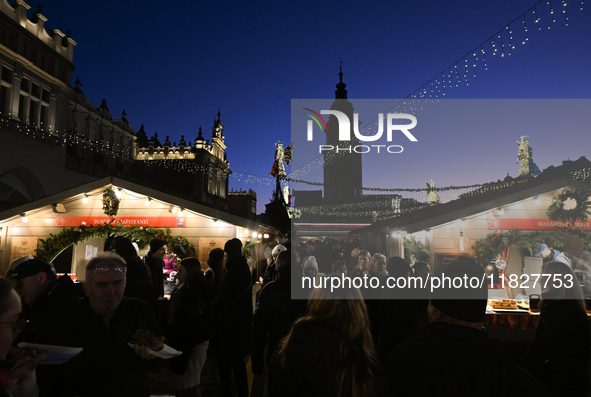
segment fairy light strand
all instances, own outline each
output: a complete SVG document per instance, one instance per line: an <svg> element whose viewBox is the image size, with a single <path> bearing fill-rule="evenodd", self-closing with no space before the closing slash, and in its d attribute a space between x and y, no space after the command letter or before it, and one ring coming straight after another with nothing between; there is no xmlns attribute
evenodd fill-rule
<svg viewBox="0 0 591 397"><path fill-rule="evenodd" d="M522 41L522 45L526 43L529 39L526 17L532 11L537 29L542 30L540 23L540 12L537 7L545 0L540 0L500 29L464 55L430 79L413 92L405 97L402 101L386 111L390 112L394 110L403 109L407 112L413 114L422 107L420 106L414 106L413 99L434 99L447 96L447 88L458 86L461 80L458 70L458 64L466 61L467 57L471 56L475 56L474 69L474 77L476 74L476 61L481 61L483 70L488 72L488 65L486 61L486 51L485 47L490 46L490 51L494 56L498 51L497 39L502 44L502 35L504 30L508 31L509 44L505 45L501 44L504 53L504 47L508 46L508 55L512 54L512 50L515 49L512 36L513 32L511 27L517 21L522 20L523 33L525 37ZM295 170L293 176L298 177L305 175L309 172L317 169L326 164L325 160L331 160L331 157L325 158L320 157L303 166L304 169ZM365 135L373 129L377 128L377 118L365 124L360 134ZM439 89L433 95L426 94L426 87L430 87L435 80L438 83ZM482 60L478 60L476 54L479 49ZM581 1L581 11L583 8L584 0ZM552 18L554 18L554 13L552 8ZM454 83L455 78L458 83ZM456 77L451 76L455 73ZM410 104L406 102L410 100Z"/></svg>

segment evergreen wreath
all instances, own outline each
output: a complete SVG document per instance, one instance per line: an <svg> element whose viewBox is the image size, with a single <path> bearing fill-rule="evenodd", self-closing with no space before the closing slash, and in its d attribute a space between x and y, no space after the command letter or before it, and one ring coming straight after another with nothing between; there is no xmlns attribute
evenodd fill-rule
<svg viewBox="0 0 591 397"><path fill-rule="evenodd" d="M586 222L589 214L589 207L591 203L588 196L591 196L591 189L586 187L576 188L567 187L562 190L563 191L555 196L552 203L548 208L546 214L550 220L569 222L573 224L577 221ZM568 198L575 200L576 204L576 208L568 210L564 208L564 203Z"/></svg>
<svg viewBox="0 0 591 397"><path fill-rule="evenodd" d="M104 193L102 202L103 206L103 211L107 216L113 217L117 215L120 201L117 197L115 192L111 189L106 189Z"/></svg>

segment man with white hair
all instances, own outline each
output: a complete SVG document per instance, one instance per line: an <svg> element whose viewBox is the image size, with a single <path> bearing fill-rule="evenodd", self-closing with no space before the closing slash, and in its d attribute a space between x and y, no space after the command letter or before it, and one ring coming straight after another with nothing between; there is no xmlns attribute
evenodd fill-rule
<svg viewBox="0 0 591 397"><path fill-rule="evenodd" d="M162 334L151 306L146 302L123 296L126 282L126 263L119 255L112 253L103 253L87 263L84 287L87 298L53 318L39 331L35 343L83 348L82 352L61 365L47 365L37 369L37 377L41 396L150 396L148 384L148 359L153 358L147 346L138 344L128 346L137 330L144 328L153 333L156 340Z"/></svg>

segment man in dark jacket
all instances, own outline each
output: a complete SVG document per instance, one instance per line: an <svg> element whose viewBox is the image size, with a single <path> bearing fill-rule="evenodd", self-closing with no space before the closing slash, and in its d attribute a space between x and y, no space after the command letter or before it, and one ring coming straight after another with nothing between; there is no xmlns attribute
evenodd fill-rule
<svg viewBox="0 0 591 397"><path fill-rule="evenodd" d="M459 288L444 290L438 290L432 295L428 308L430 324L425 335L406 341L393 351L386 362L386 370L389 375L393 396L480 396L521 395L550 396L549 392L526 370L503 354L502 347L489 339L483 328L487 299L487 291L485 283L481 288ZM446 266L445 275L451 279L474 280L482 280L485 275L483 269L473 261L458 261ZM428 371L417 371L416 368L424 368L428 365L433 369Z"/></svg>
<svg viewBox="0 0 591 397"><path fill-rule="evenodd" d="M11 279L15 283L15 289L19 295L28 305L20 318L29 320L27 327L16 339L16 343L25 342L32 342L39 328L60 312L74 305L80 301L82 291L75 285L70 277L66 275L58 278L52 265L37 259L31 259L19 264L12 272Z"/></svg>
<svg viewBox="0 0 591 397"><path fill-rule="evenodd" d="M126 266L122 258L112 253L104 253L88 262L84 287L87 298L53 318L38 332L35 343L84 348L82 352L61 365L47 365L37 368L37 374L40 396L149 396L148 377L148 359L152 358L147 347L137 344L132 348L128 344L137 330L145 327L157 336L162 335L151 307L146 303L135 299L123 297Z"/></svg>
<svg viewBox="0 0 591 397"><path fill-rule="evenodd" d="M277 271L277 277L275 281L269 283L262 289L256 311L253 318L252 334L253 338L253 350L251 355L252 367L252 372L260 375L263 371L264 361L268 363L279 342L288 334L296 319L306 314L307 300L291 300L291 251L282 251L276 259ZM263 352L267 349L266 358Z"/></svg>
<svg viewBox="0 0 591 397"><path fill-rule="evenodd" d="M242 358L250 352L251 327L253 311L252 304L252 296L251 273L245 257L241 254L242 242L235 238L227 241L224 247L226 273L220 285L218 294L212 303L213 331L210 341L212 345L211 352L217 359L220 376L220 382L223 397L232 396L231 374L234 373L234 379L236 383L236 389L239 397L248 397L249 393L245 365Z"/></svg>
<svg viewBox="0 0 591 397"><path fill-rule="evenodd" d="M164 239L153 238L150 243L150 249L144 259L151 273L153 284L153 293L152 298L154 305L159 297L164 297L164 279L163 275L164 257L167 252L167 243Z"/></svg>

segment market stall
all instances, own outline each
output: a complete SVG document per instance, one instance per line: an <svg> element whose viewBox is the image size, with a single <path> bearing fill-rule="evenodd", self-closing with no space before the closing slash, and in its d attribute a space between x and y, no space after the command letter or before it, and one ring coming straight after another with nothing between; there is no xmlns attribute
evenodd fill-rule
<svg viewBox="0 0 591 397"><path fill-rule="evenodd" d="M0 261L3 273L14 258L29 254L51 262L61 253L60 258L72 245L69 273L75 274L77 279L83 279L83 272L79 271L81 266L104 249L109 238L124 236L137 243L141 254L152 237L163 237L168 239L169 252L182 257L197 256L204 265L211 249L222 246L228 239L239 238L245 241L259 228L256 222L236 215L117 178L109 177L52 196L46 197L0 213Z"/></svg>

